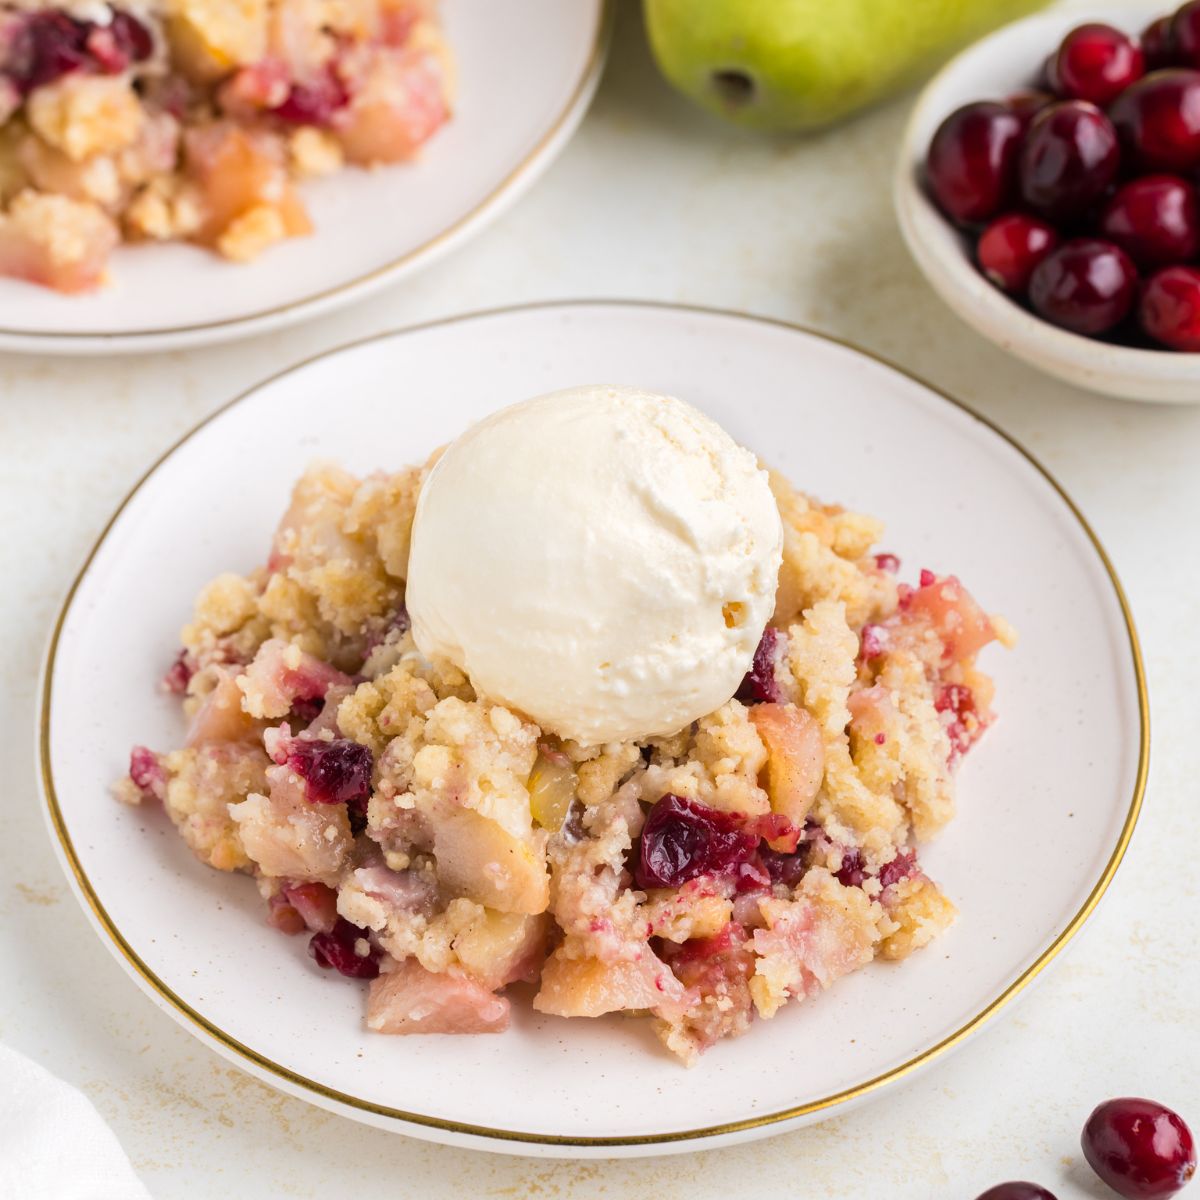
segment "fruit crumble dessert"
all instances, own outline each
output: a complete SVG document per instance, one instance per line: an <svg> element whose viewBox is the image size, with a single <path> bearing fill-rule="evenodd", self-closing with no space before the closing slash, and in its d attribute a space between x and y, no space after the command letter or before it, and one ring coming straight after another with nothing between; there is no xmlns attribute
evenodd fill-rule
<svg viewBox="0 0 1200 1200"><path fill-rule="evenodd" d="M311 231L310 221L295 185L304 178L334 172L347 163L367 166L409 160L449 116L452 68L431 0L118 0L65 0L58 4L0 0L0 272L64 292L88 291L103 282L110 253L121 242L188 240L238 262L251 259L273 244Z"/></svg>
<svg viewBox="0 0 1200 1200"><path fill-rule="evenodd" d="M160 803L201 862L255 879L273 927L306 938L315 964L367 982L366 1027L381 1034L495 1032L508 1026L513 984L531 984L533 1008L560 1017L647 1015L664 1044L684 1061L875 960L902 960L950 925L955 907L921 867L917 846L953 816L955 768L993 721L993 684L975 659L990 642L1012 643L1011 629L978 605L955 576L922 570L914 583L900 582L897 557L874 551L882 523L801 493L684 404L617 389L587 389L513 407L507 431L486 421L425 466L357 478L333 465L312 466L297 483L264 564L246 575L222 574L202 590L164 686L180 698L189 723L183 747L160 753L138 746L117 792L127 803ZM733 600L713 601L712 628L747 651L712 700L702 692L725 666L716 650L675 678L638 667L635 686L666 696L656 718L631 683L579 724L532 713L567 700L588 715L587 698L542 675L542 691L518 708L501 671L489 671L446 597L458 586L530 677L567 644L579 654L605 633L587 589L561 593L576 627L553 621L563 560L572 573L600 560L594 587L604 600L663 578L659 559L622 570L607 553L650 551L652 526L662 534L659 554L704 560L695 595L715 576ZM559 515L574 504L546 458L547 487L485 451L544 453L541 429L548 428L579 491L593 487L592 466L609 451L622 462L607 508L641 496L614 534L612 520L570 547ZM491 481L493 500L449 546L439 511L469 491L471 477ZM742 593L714 543L689 551L709 529L745 558ZM477 592L469 576L489 540L495 590ZM709 628L664 594L673 622L697 639ZM540 643L510 637L526 606L543 623ZM545 537L491 537L492 522L520 529L523 509ZM646 636L641 622L616 623L614 636L636 647ZM613 650L580 680L625 670ZM643 728L609 736L631 710ZM770 584L756 608L761 565ZM439 619L460 638L431 634Z"/></svg>

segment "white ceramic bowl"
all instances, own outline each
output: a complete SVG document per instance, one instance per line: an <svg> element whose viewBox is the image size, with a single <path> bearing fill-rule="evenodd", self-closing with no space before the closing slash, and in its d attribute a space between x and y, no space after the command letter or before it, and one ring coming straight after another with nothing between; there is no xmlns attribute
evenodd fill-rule
<svg viewBox="0 0 1200 1200"><path fill-rule="evenodd" d="M1101 20L1136 33L1158 13L1143 5L1126 5L1089 12L1053 12L1016 22L987 37L956 57L931 81L919 97L905 132L894 182L894 199L901 230L918 266L943 300L969 325L1002 348L1047 373L1076 386L1133 400L1200 403L1200 354L1130 348L1083 337L1048 324L1009 299L977 272L967 243L934 206L921 185L920 168L933 133L948 114L969 101L1002 97L1030 86L1041 63L1068 30L1088 20Z"/></svg>
<svg viewBox="0 0 1200 1200"><path fill-rule="evenodd" d="M57 851L96 930L142 990L206 1044L258 1078L328 1109L390 1130L481 1149L572 1158L682 1152L761 1137L840 1113L960 1044L1029 983L1080 928L1114 874L1137 817L1147 764L1147 707L1136 640L1115 576L1082 518L1048 476L1012 442L972 413L896 369L815 333L729 314L633 303L543 305L468 317L380 337L315 358L249 391L188 435L136 486L89 557L55 629L46 666L40 747L46 803ZM497 1038L384 1037L364 1031L361 988L311 968L302 943L268 929L254 884L196 863L159 808L117 805L107 787L126 768L130 744L178 745L183 732L178 705L156 687L197 589L222 569L247 570L262 558L296 475L317 456L362 472L419 460L491 410L524 397L587 381L637 384L686 397L807 489L885 518L886 548L900 554L908 579L923 566L958 572L982 601L1014 622L1022 639L1014 651L987 650L1001 717L961 770L959 815L921 857L961 910L957 924L934 946L899 966L878 962L710 1053L690 1072L664 1053L644 1021L562 1021L515 1002L513 1028Z"/></svg>

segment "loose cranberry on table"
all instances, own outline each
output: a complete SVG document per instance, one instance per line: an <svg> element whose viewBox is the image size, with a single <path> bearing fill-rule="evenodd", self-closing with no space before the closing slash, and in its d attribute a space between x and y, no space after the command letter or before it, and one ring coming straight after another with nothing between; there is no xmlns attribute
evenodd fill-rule
<svg viewBox="0 0 1200 1200"><path fill-rule="evenodd" d="M1100 218L1099 229L1106 239L1116 243L1132 257L1140 268L1152 268L1185 262L1194 258L1200 248L1200 203L1195 186L1177 176L1161 174L1141 177L1123 185L1108 202Z"/></svg>
<svg viewBox="0 0 1200 1200"><path fill-rule="evenodd" d="M1113 103L1109 112L1131 166L1143 172L1158 171L1187 173L1200 164L1200 71L1185 69L1166 69L1151 72L1122 93Z"/></svg>
<svg viewBox="0 0 1200 1200"><path fill-rule="evenodd" d="M976 1200L1056 1200L1055 1196L1046 1189L1032 1183L1020 1181L1013 1181L1000 1184L995 1186L978 1196Z"/></svg>
<svg viewBox="0 0 1200 1200"><path fill-rule="evenodd" d="M1024 296L1034 269L1060 242L1059 236L1053 227L1035 217L1018 213L1001 216L986 227L976 247L977 262L985 276L1003 290L1013 295Z"/></svg>
<svg viewBox="0 0 1200 1200"><path fill-rule="evenodd" d="M1136 293L1137 277L1133 262L1125 252L1113 244L1095 239L1074 239L1048 255L1034 270L1030 283L1030 300L1035 310L1050 322L1078 333L1093 335L1107 332L1119 324L1131 310Z"/></svg>
<svg viewBox="0 0 1200 1200"><path fill-rule="evenodd" d="M1030 209L1052 221L1069 220L1081 216L1102 197L1116 177L1120 156L1116 131L1107 116L1094 105L1078 99L1053 104L1037 115L1025 135L1020 155L1018 173L1021 198Z"/></svg>
<svg viewBox="0 0 1200 1200"><path fill-rule="evenodd" d="M1177 51L1172 34L1172 16L1168 14L1156 19L1141 32L1140 40L1147 72L1171 66L1178 65Z"/></svg>
<svg viewBox="0 0 1200 1200"><path fill-rule="evenodd" d="M1145 73L1143 51L1135 40L1120 30L1104 23L1092 23L1079 26L1067 34L1054 58L1050 80L1057 94L1103 106Z"/></svg>
<svg viewBox="0 0 1200 1200"><path fill-rule="evenodd" d="M1172 1196L1190 1181L1196 1171L1196 1153L1191 1133L1183 1119L1169 1108L1148 1099L1126 1097L1106 1101L1095 1109L1084 1126L1080 1142L1086 1160L1102 1181L1127 1200L1159 1200Z"/></svg>
<svg viewBox="0 0 1200 1200"><path fill-rule="evenodd" d="M1032 120L1045 108L1055 102L1055 96L1048 92L1037 90L1026 90L1017 92L1007 97L1004 104L1021 119L1023 130L1027 129Z"/></svg>
<svg viewBox="0 0 1200 1200"><path fill-rule="evenodd" d="M1170 21L1170 43L1176 58L1183 65L1200 68L1200 3L1192 0L1179 8Z"/></svg>
<svg viewBox="0 0 1200 1200"><path fill-rule="evenodd" d="M991 102L979 102L964 106L948 116L939 127L931 141L926 164L928 182L936 202L943 212L954 221L964 224L984 221L1008 207L1015 193L1017 157L1023 129L1022 120L1007 105Z"/></svg>
<svg viewBox="0 0 1200 1200"><path fill-rule="evenodd" d="M1158 272L1147 280L1143 288L1139 305L1139 320L1143 329L1150 337L1174 350L1200 352L1200 269L1184 266L1171 266Z"/></svg>

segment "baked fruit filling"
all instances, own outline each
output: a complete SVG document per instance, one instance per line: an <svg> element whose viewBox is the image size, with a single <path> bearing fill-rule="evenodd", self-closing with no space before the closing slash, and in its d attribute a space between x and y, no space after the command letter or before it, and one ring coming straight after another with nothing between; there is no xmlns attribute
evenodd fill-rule
<svg viewBox="0 0 1200 1200"><path fill-rule="evenodd" d="M368 166L410 160L449 116L453 70L431 0L160 0L111 6L99 1L58 6L0 2L0 272L64 292L90 291L104 281L110 252L122 242L187 240L232 260L245 261L286 238L309 233L312 225L295 185L304 178L336 172L346 163Z"/></svg>
<svg viewBox="0 0 1200 1200"><path fill-rule="evenodd" d="M955 577L922 570L914 584L900 582L896 557L873 552L883 526L873 518L816 502L774 474L770 483L784 522L784 547L774 614L736 696L675 735L589 746L559 739L474 690L461 670L417 652L405 607L405 582L421 467L362 479L323 465L300 479L264 566L246 576L222 574L202 591L164 685L179 696L190 724L184 746L160 754L139 746L117 791L129 803L160 803L196 856L213 867L251 875L263 896L267 921L285 934L305 937L316 966L367 982L366 1027L381 1034L503 1031L522 983L539 1012L568 1018L620 1013L647 1017L666 1046L684 1061L875 960L899 960L932 941L954 918L954 906L922 869L918 847L953 816L955 769L994 719L992 683L975 658L991 641L1011 642L1008 625L987 615Z"/></svg>

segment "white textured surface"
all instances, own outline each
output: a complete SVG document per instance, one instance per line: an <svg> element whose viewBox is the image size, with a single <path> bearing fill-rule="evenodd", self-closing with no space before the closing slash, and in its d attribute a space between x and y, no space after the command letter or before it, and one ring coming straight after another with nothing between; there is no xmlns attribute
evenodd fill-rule
<svg viewBox="0 0 1200 1200"><path fill-rule="evenodd" d="M523 203L471 246L391 294L318 324L239 346L118 363L0 359L0 510L7 516L2 549L0 700L7 827L0 858L0 1037L85 1089L111 1122L159 1200L230 1191L263 1196L562 1198L833 1200L966 1200L1002 1178L1039 1178L1064 1200L1104 1197L1082 1166L1075 1139L1096 1100L1129 1091L1160 1097L1200 1123L1200 977L1193 948L1198 886L1200 740L1195 736L1200 572L1192 523L1200 512L1200 410L1124 406L1047 381L967 331L926 288L901 245L888 204L891 160L908 105L905 100L809 143L754 141L712 125L666 91L645 60L633 13L627 8L597 105L576 142ZM34 676L49 622L79 560L130 483L173 439L232 393L301 356L379 329L471 308L544 297L640 296L744 308L813 324L892 357L996 419L1048 465L1089 516L1125 580L1143 638L1154 712L1153 765L1143 822L1112 893L1069 956L1008 1021L917 1081L844 1118L773 1141L681 1159L575 1164L497 1159L404 1140L320 1113L274 1093L216 1059L138 994L90 931L66 890L43 832L33 776Z"/></svg>

